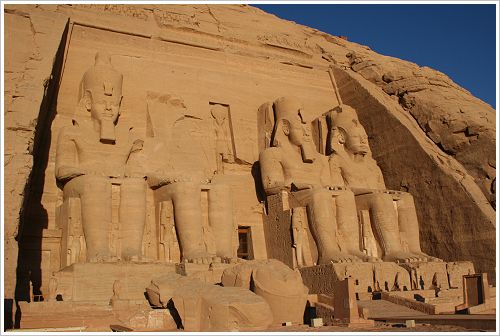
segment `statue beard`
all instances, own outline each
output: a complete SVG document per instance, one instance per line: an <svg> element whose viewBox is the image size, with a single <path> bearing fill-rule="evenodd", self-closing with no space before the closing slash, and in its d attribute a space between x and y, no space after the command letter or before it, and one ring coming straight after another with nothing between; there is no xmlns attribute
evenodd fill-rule
<svg viewBox="0 0 500 336"><path fill-rule="evenodd" d="M115 131L115 125L112 119L103 119L101 120L100 135L100 141L104 143L107 143L114 144L116 140Z"/></svg>
<svg viewBox="0 0 500 336"><path fill-rule="evenodd" d="M302 159L304 163L313 163L315 159L314 152L315 154L315 150L312 146L312 143L309 141L305 141L300 145L301 151Z"/></svg>

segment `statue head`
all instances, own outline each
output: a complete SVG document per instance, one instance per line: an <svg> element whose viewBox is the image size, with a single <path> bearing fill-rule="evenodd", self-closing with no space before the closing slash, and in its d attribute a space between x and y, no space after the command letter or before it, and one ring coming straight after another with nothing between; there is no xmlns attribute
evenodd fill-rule
<svg viewBox="0 0 500 336"><path fill-rule="evenodd" d="M118 120L122 98L122 91L123 75L121 74L112 67L109 54L98 52L95 57L95 65L86 71L82 80L82 88L80 97L87 111L91 113L91 118L100 126L101 134L101 141L114 141L114 127Z"/></svg>
<svg viewBox="0 0 500 336"><path fill-rule="evenodd" d="M272 139L272 146L278 147L287 142L293 146L299 147L300 149L303 162L307 163L311 163L315 161L315 156L316 152L311 137L310 124L305 121L303 114L303 107L301 102L297 99L293 97L281 97L274 102L275 124Z"/></svg>
<svg viewBox="0 0 500 336"><path fill-rule="evenodd" d="M364 128L359 121L356 110L348 105L342 105L331 110L327 117L330 133L330 151L338 150L338 146L343 146L349 153L363 155L370 154L370 148L368 142L368 137Z"/></svg>
<svg viewBox="0 0 500 336"><path fill-rule="evenodd" d="M273 142L274 146L278 145L282 139L287 138L290 143L297 146L301 146L308 135L308 130L307 125L303 118L302 113L303 109L302 104L299 100L293 97L281 97L274 102L275 122L275 126Z"/></svg>
<svg viewBox="0 0 500 336"><path fill-rule="evenodd" d="M226 107L220 104L214 104L211 108L211 114L215 120L218 125L222 125L224 122L226 118Z"/></svg>

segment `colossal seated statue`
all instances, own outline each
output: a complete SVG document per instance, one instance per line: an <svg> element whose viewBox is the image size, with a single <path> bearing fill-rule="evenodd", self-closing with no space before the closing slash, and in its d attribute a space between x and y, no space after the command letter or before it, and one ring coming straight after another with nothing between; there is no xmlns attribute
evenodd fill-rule
<svg viewBox="0 0 500 336"><path fill-rule="evenodd" d="M348 105L342 105L328 112L326 116L329 128L328 143L330 147L327 151L331 173L342 176L348 188L354 192L358 210L365 209L369 211L376 238L380 244L383 254L383 260L404 262L419 261L435 261L440 259L429 256L422 252L420 246L418 222L413 198L410 193L387 190L381 170L372 156L368 142L368 137L364 128L359 122L356 111Z"/></svg>
<svg viewBox="0 0 500 336"><path fill-rule="evenodd" d="M152 135L146 139L145 148L147 163L146 173L148 185L153 190L155 207L157 212L157 226L159 233L159 258L164 261L186 261L190 263L209 264L215 261L230 262L236 258L236 229L233 217L233 201L230 187L224 180L224 176L213 172L216 168L203 159L209 156L199 139L192 137L188 130L193 127L202 127L194 123L192 115L181 97L169 94L150 93L148 97L148 118ZM171 247L176 236L179 246ZM215 145L217 151L221 148Z"/></svg>
<svg viewBox="0 0 500 336"><path fill-rule="evenodd" d="M139 163L136 155L142 148L142 140L135 136L132 129L119 124L123 76L112 67L109 54L97 53L95 59L95 65L85 72L81 83L80 104L90 115L89 119L73 120L73 125L62 129L57 140L55 171L56 178L63 191L64 202L74 199L79 200L80 206L81 225L83 230L85 249L81 245L79 251L85 251L86 257L77 261L96 262L118 260L137 260L141 258L141 252L145 219L146 185L144 178L137 174ZM112 209L112 199L118 199L119 207L117 215ZM73 245L66 248L76 253ZM117 230L113 225L120 225ZM114 231L118 236L112 236Z"/></svg>
<svg viewBox="0 0 500 336"><path fill-rule="evenodd" d="M360 260L360 258L366 259L366 255L362 254L359 247L359 230L357 223L356 207L353 194L343 186L343 180L339 177L334 178L341 184L333 185L327 158L312 149L311 141L307 126L301 115L302 106L299 100L292 97L282 97L274 102L275 122L273 132L272 145L261 152L259 159L261 170L262 184L267 195L273 195L285 190L306 209L308 222L318 250L318 263L323 264L333 262L347 262ZM332 197L335 197L335 210L332 206Z"/></svg>

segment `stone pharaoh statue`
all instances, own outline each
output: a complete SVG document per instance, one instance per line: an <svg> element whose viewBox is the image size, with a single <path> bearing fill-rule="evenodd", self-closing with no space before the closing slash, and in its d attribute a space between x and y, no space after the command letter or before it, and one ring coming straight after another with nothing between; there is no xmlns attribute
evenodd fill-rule
<svg viewBox="0 0 500 336"><path fill-rule="evenodd" d="M309 226L317 246L320 264L332 262L348 262L367 258L360 252L359 241L354 231L358 230L357 223L356 207L353 193L342 187L343 183L342 178L335 178L340 184L333 187L327 158L313 149L307 125L301 113L302 105L298 100L292 97L282 97L274 102L275 116L274 134L271 147L264 150L260 155L261 174L263 186L267 195L275 194L284 190L290 191L293 197L306 207ZM332 197L335 197L335 210L332 206Z"/></svg>
<svg viewBox="0 0 500 336"><path fill-rule="evenodd" d="M122 96L122 88L123 76L111 66L109 54L97 53L95 59L95 65L86 71L81 82L80 104L90 115L90 120L73 120L73 125L62 129L57 142L55 175L57 180L63 189L63 195L65 202L69 197L79 198L81 203L81 219L87 251L86 255L87 261L94 262L120 259L127 260L138 260L141 256L143 233L145 220L146 184L144 178L134 174L137 169L137 153L142 147L142 141L134 136L131 128L118 126ZM122 247L113 251L111 247L112 216L112 187L114 191L119 186L119 216L118 245Z"/></svg>
<svg viewBox="0 0 500 336"><path fill-rule="evenodd" d="M368 137L364 128L359 122L356 111L348 105L343 105L334 109L327 114L327 119L330 129L329 134L330 154L329 161L331 173L335 175L341 175L347 185L355 194L358 208L370 210L371 214L372 225L376 234L376 238L380 243L385 261L398 261L402 262L415 261L440 260L423 253L420 248L419 227L413 198L410 193L387 190L381 170L372 156L368 142ZM395 210L394 201L396 201L397 210Z"/></svg>

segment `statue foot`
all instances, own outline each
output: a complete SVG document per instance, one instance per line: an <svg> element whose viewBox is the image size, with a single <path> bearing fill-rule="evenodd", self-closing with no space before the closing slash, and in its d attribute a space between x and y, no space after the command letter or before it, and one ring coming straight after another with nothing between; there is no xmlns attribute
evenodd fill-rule
<svg viewBox="0 0 500 336"><path fill-rule="evenodd" d="M360 259L356 261L373 262L378 262L382 261L381 259L375 256L368 256L368 255L358 251L349 251L349 254Z"/></svg>
<svg viewBox="0 0 500 336"><path fill-rule="evenodd" d="M184 259L184 262L198 264L208 265L213 262L215 257L212 255L205 252L206 253L202 253L194 254Z"/></svg>
<svg viewBox="0 0 500 336"><path fill-rule="evenodd" d="M381 262L382 260L381 258L374 256L370 256L364 255L362 258L363 261L368 262Z"/></svg>
<svg viewBox="0 0 500 336"><path fill-rule="evenodd" d="M420 251L420 252L413 253L421 257L426 259L426 261L433 262L442 262L443 260L439 258L428 255Z"/></svg>
<svg viewBox="0 0 500 336"><path fill-rule="evenodd" d="M319 264L337 263L358 262L362 261L360 258L354 255L344 253L340 252L336 252L320 257Z"/></svg>
<svg viewBox="0 0 500 336"><path fill-rule="evenodd" d="M427 258L426 258L422 255L414 253L406 252L396 252L394 253L388 254L383 257L384 261L401 263L410 262L416 262L427 261Z"/></svg>
<svg viewBox="0 0 500 336"><path fill-rule="evenodd" d="M107 255L96 255L98 256L91 257L89 260L89 262L93 263L110 262L117 261L117 259L118 258Z"/></svg>
<svg viewBox="0 0 500 336"><path fill-rule="evenodd" d="M221 263L230 264L234 264L238 263L238 258L232 257L226 257L222 256L224 257L218 257L221 261Z"/></svg>

